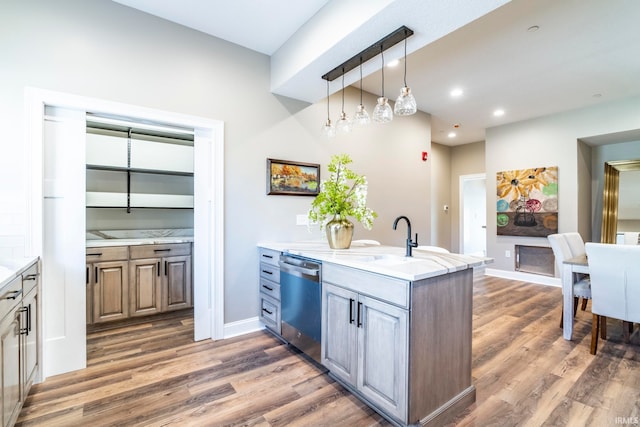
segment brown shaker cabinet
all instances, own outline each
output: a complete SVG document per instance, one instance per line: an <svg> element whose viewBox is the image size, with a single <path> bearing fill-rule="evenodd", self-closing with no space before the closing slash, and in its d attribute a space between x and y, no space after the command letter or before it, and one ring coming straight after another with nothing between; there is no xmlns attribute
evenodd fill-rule
<svg viewBox="0 0 640 427"><path fill-rule="evenodd" d="M127 246L119 246L117 247L109 247L87 248L86 252L87 264L87 323L100 323L125 319L129 317L129 295L128 254L129 250Z"/></svg>
<svg viewBox="0 0 640 427"><path fill-rule="evenodd" d="M87 323L99 323L149 315L192 307L192 282L191 243L166 244L87 248Z"/></svg>
<svg viewBox="0 0 640 427"><path fill-rule="evenodd" d="M131 305L131 315L139 315L183 309L192 307L192 278L191 255L191 243L176 243L173 244L143 245L130 247L131 291L130 297Z"/></svg>

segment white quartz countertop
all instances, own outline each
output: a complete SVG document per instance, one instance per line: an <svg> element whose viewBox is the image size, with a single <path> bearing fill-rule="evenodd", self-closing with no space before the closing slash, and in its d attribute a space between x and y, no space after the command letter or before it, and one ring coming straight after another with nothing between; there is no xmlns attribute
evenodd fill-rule
<svg viewBox="0 0 640 427"><path fill-rule="evenodd" d="M132 246L137 245L184 243L189 243L194 241L193 234L193 229L155 229L151 230L106 230L108 231L92 230L86 232L86 247Z"/></svg>
<svg viewBox="0 0 640 427"><path fill-rule="evenodd" d="M443 253L415 248L412 249L412 257L406 257L406 247L400 247L364 244L354 242L349 249L334 250L330 248L326 242L260 242L257 246L304 257L324 262L337 264L406 280L413 281L429 278L483 265L492 262L491 258L473 256L450 253Z"/></svg>
<svg viewBox="0 0 640 427"><path fill-rule="evenodd" d="M20 275L29 267L37 261L39 257L19 257L17 258L0 258L0 289L1 289L14 279Z"/></svg>

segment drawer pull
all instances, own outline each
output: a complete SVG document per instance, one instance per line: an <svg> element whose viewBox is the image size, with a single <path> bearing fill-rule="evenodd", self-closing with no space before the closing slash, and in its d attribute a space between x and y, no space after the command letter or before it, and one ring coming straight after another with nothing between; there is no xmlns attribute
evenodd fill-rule
<svg viewBox="0 0 640 427"><path fill-rule="evenodd" d="M2 299L11 300L16 300L19 295L22 294L22 289L18 290L9 292L2 297Z"/></svg>
<svg viewBox="0 0 640 427"><path fill-rule="evenodd" d="M269 309L263 308L262 310L270 315L274 314L272 313L274 312L267 310Z"/></svg>
<svg viewBox="0 0 640 427"><path fill-rule="evenodd" d="M263 284L263 286L262 284L263 288L265 288L270 291L274 291L272 290L274 289L268 286Z"/></svg>
<svg viewBox="0 0 640 427"><path fill-rule="evenodd" d="M27 281L36 280L38 275L39 274L29 274L23 278L23 281Z"/></svg>
<svg viewBox="0 0 640 427"><path fill-rule="evenodd" d="M158 261L157 266L157 275L159 278L160 274L161 266L160 261Z"/></svg>
<svg viewBox="0 0 640 427"><path fill-rule="evenodd" d="M101 256L104 254L100 253L97 253L93 254L87 254L87 256Z"/></svg>
<svg viewBox="0 0 640 427"><path fill-rule="evenodd" d="M168 252L172 250L169 248L165 249L154 249L154 252Z"/></svg>
<svg viewBox="0 0 640 427"><path fill-rule="evenodd" d="M262 272L266 274L272 275L273 273L272 271L266 270L263 269Z"/></svg>
<svg viewBox="0 0 640 427"><path fill-rule="evenodd" d="M262 254L262 256L266 258L273 259L273 256L272 255Z"/></svg>

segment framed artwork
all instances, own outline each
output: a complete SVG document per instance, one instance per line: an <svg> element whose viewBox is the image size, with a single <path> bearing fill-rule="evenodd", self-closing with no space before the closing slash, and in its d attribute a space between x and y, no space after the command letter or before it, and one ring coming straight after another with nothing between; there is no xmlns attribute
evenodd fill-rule
<svg viewBox="0 0 640 427"><path fill-rule="evenodd" d="M545 237L558 231L558 166L497 172L497 235L537 237Z"/></svg>
<svg viewBox="0 0 640 427"><path fill-rule="evenodd" d="M320 165L318 164L273 159L267 158L267 195L291 195L314 196L319 195L320 179Z"/></svg>

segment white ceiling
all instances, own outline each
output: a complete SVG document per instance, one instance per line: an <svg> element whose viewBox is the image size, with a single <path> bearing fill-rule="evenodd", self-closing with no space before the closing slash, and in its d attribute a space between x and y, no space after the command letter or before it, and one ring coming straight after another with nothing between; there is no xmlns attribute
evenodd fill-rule
<svg viewBox="0 0 640 427"><path fill-rule="evenodd" d="M223 0L113 0L120 3L215 36L271 56L272 92L314 103L326 97L326 83L321 76L402 25L406 25L416 33L407 40L407 81L417 100L419 109L432 115L432 141L452 145L484 140L485 128L640 95L640 32L638 28L640 1L624 0L374 0ZM380 56L363 65L363 90L377 95L381 94ZM398 68L385 68L385 95L394 100L403 84L403 63ZM385 52L385 61L402 56L403 43ZM359 85L359 73L357 69L345 75L345 83ZM463 88L464 94L455 100L448 93L455 87ZM497 108L505 109L505 116L495 118L491 113ZM340 90L340 78L331 83L331 93ZM458 123L456 139L447 137Z"/></svg>

